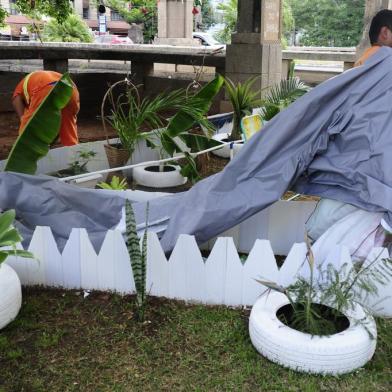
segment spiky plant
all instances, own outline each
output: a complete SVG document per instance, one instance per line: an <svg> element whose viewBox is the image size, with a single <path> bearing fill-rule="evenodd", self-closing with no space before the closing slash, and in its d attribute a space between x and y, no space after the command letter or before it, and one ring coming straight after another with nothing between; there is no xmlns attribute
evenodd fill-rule
<svg viewBox="0 0 392 392"><path fill-rule="evenodd" d="M147 224L143 237L141 250L139 239L137 234L135 218L132 206L129 200L126 200L125 206L126 216L126 241L128 253L130 258L136 291L136 297L137 317L139 321L143 321L146 304L146 281L147 259ZM146 222L148 222L148 213L149 205L147 202L146 215Z"/></svg>
<svg viewBox="0 0 392 392"><path fill-rule="evenodd" d="M258 78L251 78L243 83L235 83L230 79L226 77L225 80L225 88L229 99L233 108L233 124L231 133L229 139L232 141L241 139L241 121L243 117L251 114L253 109L261 104L261 91L253 89L254 84Z"/></svg>
<svg viewBox="0 0 392 392"><path fill-rule="evenodd" d="M117 176L113 176L110 183L102 182L98 183L97 186L102 189L111 190L123 190L127 189L128 186L127 181L125 178L121 179Z"/></svg>
<svg viewBox="0 0 392 392"><path fill-rule="evenodd" d="M297 99L309 91L309 87L305 85L302 81L295 77L291 77L285 80L281 80L278 84L272 86L266 94L263 100L263 106L260 113L263 120L268 121L281 111L287 107Z"/></svg>

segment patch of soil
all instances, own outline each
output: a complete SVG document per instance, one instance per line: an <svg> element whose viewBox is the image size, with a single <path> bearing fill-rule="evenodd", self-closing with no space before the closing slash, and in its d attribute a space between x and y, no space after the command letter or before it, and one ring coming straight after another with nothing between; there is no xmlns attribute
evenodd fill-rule
<svg viewBox="0 0 392 392"><path fill-rule="evenodd" d="M6 159L14 143L18 136L19 121L15 113L11 112L2 112L0 115L0 159ZM84 118L78 119L78 131L80 144L82 143L105 139L106 137L100 120L92 117L93 118ZM108 126L108 138L116 137L116 134L112 128ZM58 141L51 146L53 148L62 146Z"/></svg>
<svg viewBox="0 0 392 392"><path fill-rule="evenodd" d="M284 306L277 311L277 316L280 321L286 325L301 332L321 335L330 335L342 332L349 327L350 323L346 316L336 310L321 304L311 303L312 314L321 316L319 317L313 316L320 332L316 333L311 330L307 330L306 326L301 323L299 324L295 317L294 309L292 305L288 304ZM304 306L297 304L297 308L300 313L304 312ZM313 326L314 329L317 326Z"/></svg>

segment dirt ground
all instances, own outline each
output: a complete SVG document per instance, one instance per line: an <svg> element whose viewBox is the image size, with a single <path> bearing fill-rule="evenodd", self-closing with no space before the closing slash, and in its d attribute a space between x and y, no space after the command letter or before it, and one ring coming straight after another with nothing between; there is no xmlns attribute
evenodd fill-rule
<svg viewBox="0 0 392 392"><path fill-rule="evenodd" d="M11 112L0 113L0 159L4 159L7 158L9 152L18 135L18 120L17 115ZM78 126L79 138L81 143L86 142L100 140L106 137L100 120L92 117L93 118L78 118ZM115 136L114 131L109 127L108 131L109 133L109 137ZM60 147L60 143L54 145L54 147Z"/></svg>

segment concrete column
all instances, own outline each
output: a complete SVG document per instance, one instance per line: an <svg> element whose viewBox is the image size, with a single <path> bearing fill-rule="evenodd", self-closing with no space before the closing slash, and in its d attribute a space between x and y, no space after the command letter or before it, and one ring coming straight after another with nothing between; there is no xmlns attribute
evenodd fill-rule
<svg viewBox="0 0 392 392"><path fill-rule="evenodd" d="M238 2L238 12L237 31L232 34L232 43L227 46L226 55L226 75L235 82L243 82L252 77L260 77L254 85L258 89L263 89L280 81L282 69L282 56L280 39L281 39L282 0L242 0Z"/></svg>
<svg viewBox="0 0 392 392"><path fill-rule="evenodd" d="M74 0L74 9L75 13L81 17L83 17L83 0Z"/></svg>
<svg viewBox="0 0 392 392"><path fill-rule="evenodd" d="M360 42L356 49L357 59L363 54L364 50L370 46L369 35L369 30L371 21L373 17L376 13L382 9L392 9L392 0L365 0L364 26L364 29L361 41Z"/></svg>
<svg viewBox="0 0 392 392"><path fill-rule="evenodd" d="M194 45L194 40L192 39L193 27L193 16L192 12L193 6L193 0L160 0L158 4L158 35L155 43L166 45Z"/></svg>
<svg viewBox="0 0 392 392"><path fill-rule="evenodd" d="M68 72L68 59L58 59L54 60L50 59L43 59L43 66L44 70L56 71L62 74L66 72Z"/></svg>

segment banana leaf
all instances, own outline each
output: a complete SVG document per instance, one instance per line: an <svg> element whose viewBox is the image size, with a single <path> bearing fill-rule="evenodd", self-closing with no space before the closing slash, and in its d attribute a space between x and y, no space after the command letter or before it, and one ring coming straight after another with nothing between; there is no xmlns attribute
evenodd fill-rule
<svg viewBox="0 0 392 392"><path fill-rule="evenodd" d="M220 90L224 82L224 79L221 75L217 75L216 78L203 87L195 96L190 99L195 101L195 104L200 112L204 114L208 111L212 103L213 99ZM193 125L195 123L196 119L184 110L180 110L170 121L164 133L168 136L172 138L176 137L183 133L188 131Z"/></svg>
<svg viewBox="0 0 392 392"><path fill-rule="evenodd" d="M16 141L8 157L7 163L5 167L5 171L11 171L28 174L35 174L37 167L37 161L47 155L51 144L56 140L59 132L61 121L61 111L68 103L71 98L73 90L73 84L68 74L64 74L47 96L42 102L28 122L23 132Z"/></svg>

